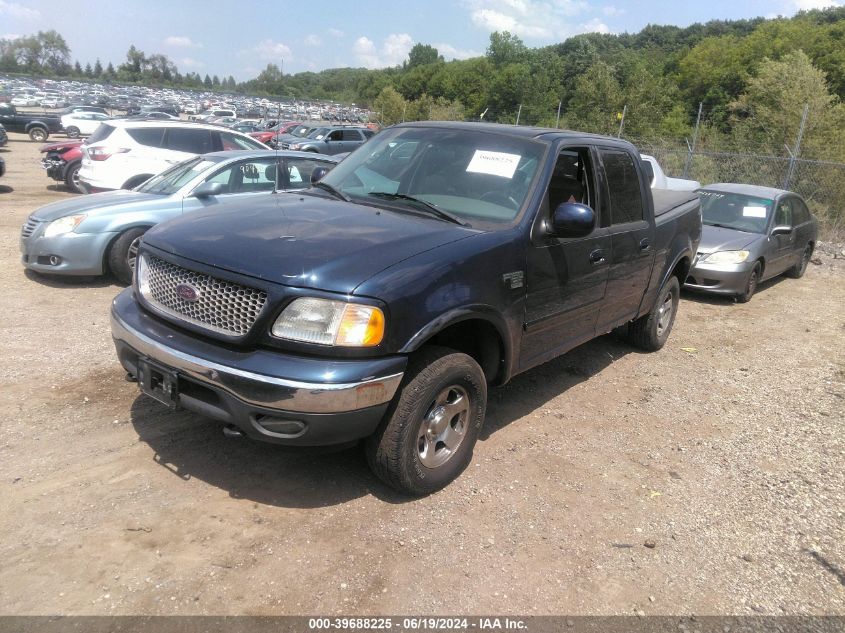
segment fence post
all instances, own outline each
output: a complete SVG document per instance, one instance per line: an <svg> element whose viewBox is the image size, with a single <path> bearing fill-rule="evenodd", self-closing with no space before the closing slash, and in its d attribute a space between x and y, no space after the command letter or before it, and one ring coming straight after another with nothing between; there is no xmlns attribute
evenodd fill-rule
<svg viewBox="0 0 845 633"><path fill-rule="evenodd" d="M627 110L627 104L625 104L621 115L619 128L618 131L617 138L621 138L624 126L625 119Z"/></svg>
<svg viewBox="0 0 845 633"><path fill-rule="evenodd" d="M516 125L519 125L519 122L522 108L522 104L520 102L516 121Z"/></svg>
<svg viewBox="0 0 845 633"><path fill-rule="evenodd" d="M561 113L562 101L559 101L559 105L557 111L557 116L555 128L559 128L560 114Z"/></svg>
<svg viewBox="0 0 845 633"><path fill-rule="evenodd" d="M793 177L798 157L800 154L800 148L804 133L809 110L809 103L805 103L804 109L794 150L790 152L790 156L789 167L782 188L785 189L790 189L791 182Z"/></svg>
<svg viewBox="0 0 845 633"><path fill-rule="evenodd" d="M688 155L683 174L683 178L687 180L698 138L701 116L702 114L703 102L700 102L698 112L696 124L694 132L692 144L689 148Z"/></svg>

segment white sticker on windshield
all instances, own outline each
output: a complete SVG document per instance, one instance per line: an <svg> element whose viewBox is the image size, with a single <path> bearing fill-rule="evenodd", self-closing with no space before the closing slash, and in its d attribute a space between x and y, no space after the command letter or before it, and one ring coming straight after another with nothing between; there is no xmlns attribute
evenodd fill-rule
<svg viewBox="0 0 845 633"><path fill-rule="evenodd" d="M480 173L494 175L510 179L511 180L522 156L514 154L480 150L476 150L472 159L466 169L467 172Z"/></svg>
<svg viewBox="0 0 845 633"><path fill-rule="evenodd" d="M766 207L751 206L747 206L743 208L743 216L753 218L766 218Z"/></svg>

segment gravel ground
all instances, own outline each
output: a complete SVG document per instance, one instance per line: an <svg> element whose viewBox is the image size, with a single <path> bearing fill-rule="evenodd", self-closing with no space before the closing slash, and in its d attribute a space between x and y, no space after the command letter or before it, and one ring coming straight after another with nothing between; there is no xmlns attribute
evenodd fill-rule
<svg viewBox="0 0 845 633"><path fill-rule="evenodd" d="M370 474L358 449L330 455L311 455L222 436L219 425L186 413L169 413L125 383L107 330L109 302L120 289L112 280L57 280L24 273L19 261L18 234L26 215L40 205L72 195L48 179L38 165L37 145L13 133L5 151L8 173L0 182L0 312L4 325L0 369L0 614L632 614L845 614L845 442L845 316L844 261L831 246L801 280L781 279L764 284L748 305L684 294L672 338L657 354L641 354L610 337L602 337L491 392L489 416L470 469L455 483L431 497L408 502L383 486Z"/></svg>

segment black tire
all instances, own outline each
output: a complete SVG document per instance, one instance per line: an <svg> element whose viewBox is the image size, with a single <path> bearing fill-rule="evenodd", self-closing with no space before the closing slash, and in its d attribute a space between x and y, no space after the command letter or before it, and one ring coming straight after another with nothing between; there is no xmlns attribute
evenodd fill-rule
<svg viewBox="0 0 845 633"><path fill-rule="evenodd" d="M130 178L122 187L122 189L127 190L133 189L152 177L151 175L141 175Z"/></svg>
<svg viewBox="0 0 845 633"><path fill-rule="evenodd" d="M140 239L148 229L145 227L130 229L121 234L111 245L108 252L107 257L108 268L120 283L129 286L132 282L134 271L134 261L137 254L137 246Z"/></svg>
<svg viewBox="0 0 845 633"><path fill-rule="evenodd" d="M805 274L807 266L813 254L813 248L812 244L807 244L802 254L801 260L795 265L786 271L786 276L793 278L800 278Z"/></svg>
<svg viewBox="0 0 845 633"><path fill-rule="evenodd" d="M650 312L628 324L627 340L631 344L645 351L656 351L662 348L670 335L677 311L680 294L680 285L677 277L672 276L666 282L661 289Z"/></svg>
<svg viewBox="0 0 845 633"><path fill-rule="evenodd" d="M482 368L469 356L440 346L421 349L410 361L401 385L377 431L366 440L367 460L374 473L389 486L402 493L414 496L429 494L444 487L460 475L471 461L473 449L484 421L487 397L487 384ZM450 451L444 441L448 435L455 449Z"/></svg>
<svg viewBox="0 0 845 633"><path fill-rule="evenodd" d="M736 295L736 301L739 303L746 303L750 301L756 290L759 283L762 269L760 263L757 262L747 278L744 291Z"/></svg>
<svg viewBox="0 0 845 633"><path fill-rule="evenodd" d="M49 136L49 134L46 128L39 126L35 126L29 129L28 134L31 140L38 142L42 142L46 141Z"/></svg>
<svg viewBox="0 0 845 633"><path fill-rule="evenodd" d="M87 193L81 184L78 175L81 168L81 161L78 161L68 167L65 173L64 181L67 187L71 190L78 193Z"/></svg>
<svg viewBox="0 0 845 633"><path fill-rule="evenodd" d="M74 126L69 126L71 127L66 128L66 133L69 138L75 139L80 136L80 131L78 127Z"/></svg>

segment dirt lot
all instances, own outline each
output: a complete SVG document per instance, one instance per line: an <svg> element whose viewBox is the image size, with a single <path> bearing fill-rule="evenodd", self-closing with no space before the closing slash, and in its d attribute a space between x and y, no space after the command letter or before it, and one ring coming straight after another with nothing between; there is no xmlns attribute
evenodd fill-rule
<svg viewBox="0 0 845 633"><path fill-rule="evenodd" d="M39 167L37 145L14 133L3 155L9 171L0 181L0 313L5 334L0 341L0 614L482 614L770 614L845 613L845 265L826 256L800 280L783 279L765 284L749 305L685 295L668 347L656 354L641 354L606 336L492 391L489 416L470 469L454 484L432 497L407 502L383 486L369 472L359 450L315 457L223 436L219 425L185 413L168 413L126 381L113 353L108 326L109 301L121 289L110 280L68 282L25 274L19 262L18 234L26 215L40 205L72 195L50 181Z"/></svg>

